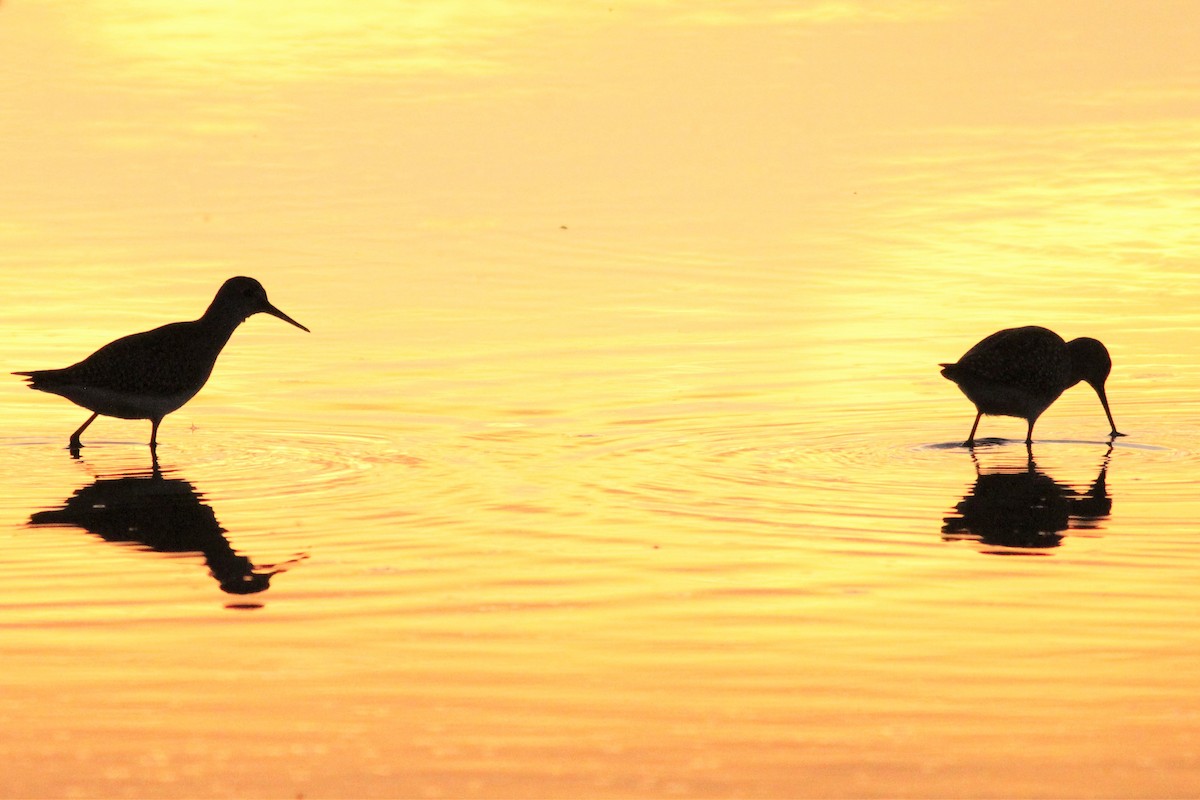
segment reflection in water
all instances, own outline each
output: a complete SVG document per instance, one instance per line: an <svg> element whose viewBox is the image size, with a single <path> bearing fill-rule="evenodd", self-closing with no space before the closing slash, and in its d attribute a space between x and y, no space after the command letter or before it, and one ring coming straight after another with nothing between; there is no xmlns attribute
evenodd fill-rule
<svg viewBox="0 0 1200 800"><path fill-rule="evenodd" d="M59 508L33 513L28 524L32 526L52 525L79 527L110 542L140 544L160 553L198 553L203 555L212 575L224 592L246 596L267 590L272 576L285 570L287 565L256 565L248 558L237 553L230 544L211 507L207 505L191 483L182 479L164 478L156 463L152 471L127 474L113 478L97 478L94 482L79 489Z"/></svg>
<svg viewBox="0 0 1200 800"><path fill-rule="evenodd" d="M978 474L973 490L955 506L955 514L945 518L942 533L945 540L975 539L985 544L1019 548L1048 548L1058 546L1063 538L1062 532L1071 528L1082 529L1094 527L1098 521L1110 516L1112 504L1106 485L1107 469L1112 450L1111 443L1100 465L1099 474L1086 491L1078 491L1054 480L1037 468L1030 449L1026 466L1018 471L1005 467L992 472L982 472L973 448L971 453Z"/></svg>

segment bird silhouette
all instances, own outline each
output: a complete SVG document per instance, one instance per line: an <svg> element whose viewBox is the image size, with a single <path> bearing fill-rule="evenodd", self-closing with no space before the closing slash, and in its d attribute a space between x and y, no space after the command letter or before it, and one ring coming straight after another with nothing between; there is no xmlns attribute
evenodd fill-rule
<svg viewBox="0 0 1200 800"><path fill-rule="evenodd" d="M1113 366L1108 351L1100 341L1090 338L1077 338L1067 343L1057 334L1043 327L1027 326L998 331L976 344L956 362L941 364L941 374L955 383L976 407L978 413L964 446L972 446L980 419L984 414L1024 418L1028 422L1026 444L1031 444L1034 425L1041 414L1067 389L1082 381L1088 383L1096 392L1107 416L1112 437L1124 435L1116 430L1104 387Z"/></svg>
<svg viewBox="0 0 1200 800"><path fill-rule="evenodd" d="M149 445L152 451L157 448L157 431L163 418L183 405L200 391L210 376L217 358L238 326L255 313L267 313L308 332L306 328L271 304L260 282L247 276L227 279L203 315L194 321L172 323L152 330L119 338L77 363L65 368L12 373L26 377L30 388L58 395L93 412L86 422L71 435L69 446L75 452L82 446L80 435L99 415L152 421L152 431Z"/></svg>

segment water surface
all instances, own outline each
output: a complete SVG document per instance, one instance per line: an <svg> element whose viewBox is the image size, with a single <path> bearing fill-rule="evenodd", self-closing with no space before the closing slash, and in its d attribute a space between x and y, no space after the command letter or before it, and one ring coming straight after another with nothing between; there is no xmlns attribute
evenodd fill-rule
<svg viewBox="0 0 1200 800"><path fill-rule="evenodd" d="M0 250L7 371L69 365L114 337L200 314L225 277L251 274L311 335L258 315L236 333L205 390L162 424L157 463L148 454L149 423L98 419L77 459L64 448L87 412L11 381L0 391L0 575L3 793L8 796L526 796L1161 797L1193 794L1200 762L1196 475L1200 451L1196 189L1195 11L1189 4L1077 9L1064 3L554 4L261 3L204 8L128 0L116 3L6 4L1 9ZM1122 438L1109 441L1102 409L1086 386L1071 390L1040 419L1029 450L1020 419L985 418L975 450L962 448L974 409L936 370L993 330L1026 323L1105 341L1116 363L1107 389Z"/></svg>

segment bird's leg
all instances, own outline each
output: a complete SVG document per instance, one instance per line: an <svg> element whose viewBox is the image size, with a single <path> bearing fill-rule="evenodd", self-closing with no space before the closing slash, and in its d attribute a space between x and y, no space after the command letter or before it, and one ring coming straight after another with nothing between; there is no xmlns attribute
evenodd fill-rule
<svg viewBox="0 0 1200 800"><path fill-rule="evenodd" d="M1034 425L1036 419L1029 419L1028 422L1027 436L1025 442L1027 445L1032 445L1032 433Z"/></svg>
<svg viewBox="0 0 1200 800"><path fill-rule="evenodd" d="M978 412L971 430L968 437L963 446L968 447L973 447L975 434L979 423L982 416L982 412Z"/></svg>
<svg viewBox="0 0 1200 800"><path fill-rule="evenodd" d="M152 432L149 444L152 453L156 455L157 442L156 440L158 428L161 422L161 417L152 419Z"/></svg>
<svg viewBox="0 0 1200 800"><path fill-rule="evenodd" d="M69 449L73 450L77 450L83 446L80 439L81 435L95 419L99 416L98 411L90 416L71 436L69 444Z"/></svg>

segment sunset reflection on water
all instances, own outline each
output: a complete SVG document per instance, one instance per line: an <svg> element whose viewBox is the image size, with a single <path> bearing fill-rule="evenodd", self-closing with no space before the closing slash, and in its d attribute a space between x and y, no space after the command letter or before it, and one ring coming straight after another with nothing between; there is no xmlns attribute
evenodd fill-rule
<svg viewBox="0 0 1200 800"><path fill-rule="evenodd" d="M1200 451L1200 347L1191 310L1200 302L1194 36L1200 13L1189 3L1089 5L1054 2L548 3L196 3L123 1L0 5L0 174L7 371L67 366L119 336L199 316L225 278L253 275L312 335L254 316L237 330L204 391L162 423L156 464L144 422L99 418L76 459L65 448L84 410L10 380L6 387L0 574L5 796L888 796L1182 796L1194 791L1200 730L1194 476ZM1028 451L1021 419L991 418L979 448L959 447L975 410L937 369L996 329L1033 324L1105 342L1115 362L1107 392L1124 437L1111 442L1094 394L1071 389L1044 414Z"/></svg>

